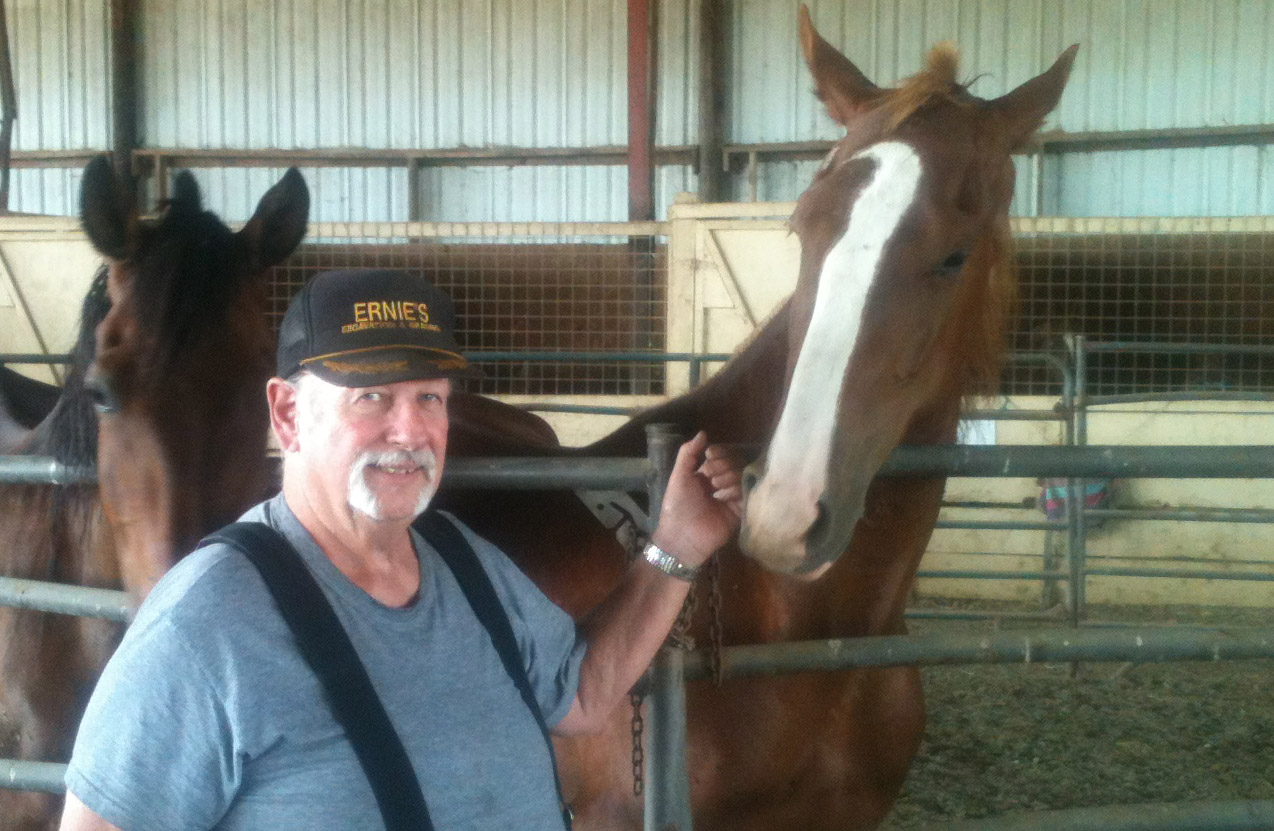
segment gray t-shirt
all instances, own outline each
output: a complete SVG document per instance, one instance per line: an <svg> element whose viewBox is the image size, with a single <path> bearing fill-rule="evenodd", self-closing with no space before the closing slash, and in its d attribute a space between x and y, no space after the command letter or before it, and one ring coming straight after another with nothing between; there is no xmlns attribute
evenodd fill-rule
<svg viewBox="0 0 1274 831"><path fill-rule="evenodd" d="M176 565L151 592L97 685L80 728L66 780L69 790L103 818L127 831L187 829L383 829L383 822L368 782L340 728L332 718L317 679L301 657L259 574L243 554L221 545L200 549ZM421 564L421 596L407 608L386 608L349 581L328 560L279 495L247 512L243 519L264 521L283 533L304 557L350 636L412 760L437 831L562 828L548 754L539 730L449 569L426 543L412 532ZM497 549L464 529L506 609L545 719L551 726L564 718L575 696L584 645L568 615L555 606Z"/></svg>

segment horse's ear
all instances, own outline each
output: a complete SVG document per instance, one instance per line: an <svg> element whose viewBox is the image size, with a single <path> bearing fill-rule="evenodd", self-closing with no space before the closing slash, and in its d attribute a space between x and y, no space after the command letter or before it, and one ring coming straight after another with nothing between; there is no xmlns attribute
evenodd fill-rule
<svg viewBox="0 0 1274 831"><path fill-rule="evenodd" d="M1069 77L1079 45L1075 43L1062 53L1051 68L1002 96L989 102L987 106L1000 118L1003 131L1011 148L1017 148L1030 138L1058 103Z"/></svg>
<svg viewBox="0 0 1274 831"><path fill-rule="evenodd" d="M823 102L830 117L839 123L844 125L873 104L881 94L880 89L841 53L821 37L813 27L807 7L802 5L799 12L800 39L804 56L814 80L816 93Z"/></svg>
<svg viewBox="0 0 1274 831"><path fill-rule="evenodd" d="M170 209L175 208L181 211L196 213L202 209L202 199L200 189L192 173L188 170L183 169L176 173L173 179L172 195L170 199Z"/></svg>
<svg viewBox="0 0 1274 831"><path fill-rule="evenodd" d="M103 256L116 260L126 259L131 249L134 238L136 219L131 199L119 181L107 156L101 155L92 160L85 168L81 190L81 223L92 245Z"/></svg>
<svg viewBox="0 0 1274 831"><path fill-rule="evenodd" d="M288 257L306 234L309 205L309 191L297 168L290 168L281 179L261 199L253 216L239 233L248 244L256 262L262 269L278 264Z"/></svg>

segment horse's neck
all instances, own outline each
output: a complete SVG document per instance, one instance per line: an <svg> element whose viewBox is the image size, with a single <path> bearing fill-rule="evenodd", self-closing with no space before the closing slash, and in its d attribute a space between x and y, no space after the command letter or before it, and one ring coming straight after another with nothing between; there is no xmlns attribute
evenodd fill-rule
<svg viewBox="0 0 1274 831"><path fill-rule="evenodd" d="M767 439L784 394L781 381L786 371L787 353L787 307L785 304L720 371L695 389L639 414L613 433L587 448L591 455L641 455L646 445L645 428L649 424L668 423L676 426L689 435L700 429L707 431L710 441L738 444L761 444Z"/></svg>

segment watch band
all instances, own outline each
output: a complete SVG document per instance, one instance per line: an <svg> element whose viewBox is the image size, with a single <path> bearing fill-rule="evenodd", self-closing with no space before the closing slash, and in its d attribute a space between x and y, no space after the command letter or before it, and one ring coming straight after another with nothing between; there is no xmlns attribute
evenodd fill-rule
<svg viewBox="0 0 1274 831"><path fill-rule="evenodd" d="M642 550L642 557L655 568L668 575L687 582L694 582L699 572L699 566L689 566L671 554L665 551L652 542L648 542Z"/></svg>

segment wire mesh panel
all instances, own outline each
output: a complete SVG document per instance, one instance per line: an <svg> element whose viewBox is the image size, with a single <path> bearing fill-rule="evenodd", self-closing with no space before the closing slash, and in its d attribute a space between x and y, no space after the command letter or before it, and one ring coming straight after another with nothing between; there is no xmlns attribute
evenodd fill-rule
<svg viewBox="0 0 1274 831"><path fill-rule="evenodd" d="M660 353L666 348L667 241L658 223L489 224L416 223L312 225L310 235L285 266L274 269L270 282L271 312L276 325L293 294L314 274L328 269L389 268L418 272L449 293L456 302L459 345L468 352ZM664 386L664 365L658 361L564 361L507 358L481 363L484 376L475 391L492 394L574 395L661 394Z"/></svg>
<svg viewBox="0 0 1274 831"><path fill-rule="evenodd" d="M1019 316L1010 342L1014 349L1059 349L1062 334L1083 334L1093 341L1152 342L1167 344L1163 350L1147 352L1103 352L1089 357L1088 392L1099 395L1172 391L1274 391L1274 352L1180 349L1183 344L1274 347L1274 219L1268 217L1216 220L1085 220L1041 219L1017 221L1014 231L1021 289ZM1057 380L1031 367L1011 366L1005 379L1007 393L1056 395Z"/></svg>

